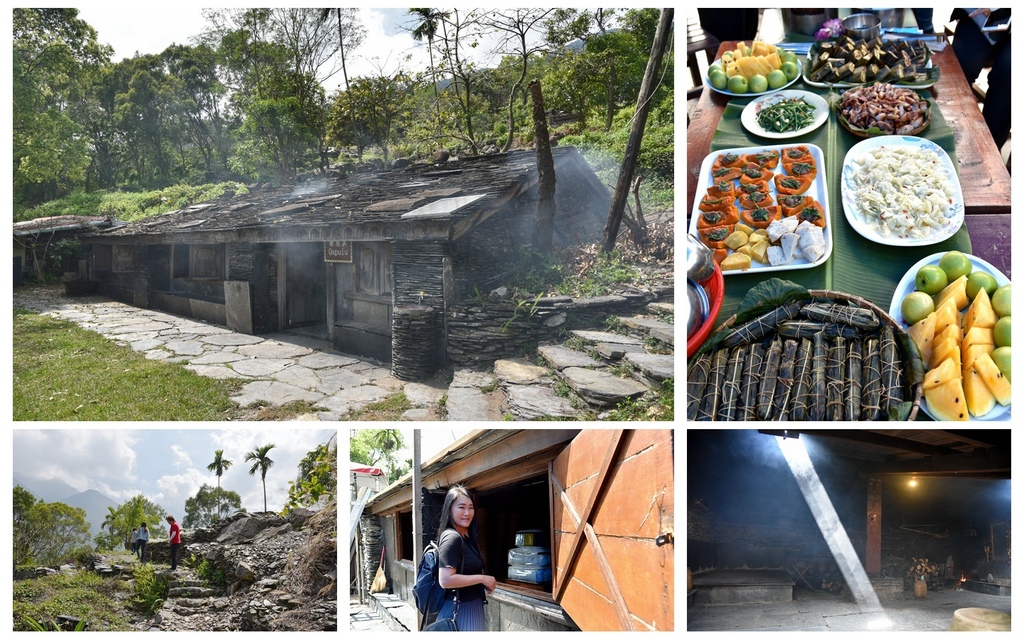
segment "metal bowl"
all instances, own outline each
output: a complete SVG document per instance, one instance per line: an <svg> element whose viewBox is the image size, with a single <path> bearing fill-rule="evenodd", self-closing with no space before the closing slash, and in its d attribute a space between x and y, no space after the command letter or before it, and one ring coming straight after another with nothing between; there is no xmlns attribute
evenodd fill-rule
<svg viewBox="0 0 1024 640"><path fill-rule="evenodd" d="M848 16L842 20L842 25L844 33L854 40L871 40L880 36L881 30L881 19L877 15L870 13L858 13Z"/></svg>
<svg viewBox="0 0 1024 640"><path fill-rule="evenodd" d="M710 303L705 289L700 285L688 278L687 281L687 306L686 310L687 316L687 336L692 335L695 330L703 325L709 315L710 309Z"/></svg>
<svg viewBox="0 0 1024 640"><path fill-rule="evenodd" d="M714 255L713 251L698 238L689 232L687 235L687 277L695 282L702 283L708 279L714 273L715 265Z"/></svg>

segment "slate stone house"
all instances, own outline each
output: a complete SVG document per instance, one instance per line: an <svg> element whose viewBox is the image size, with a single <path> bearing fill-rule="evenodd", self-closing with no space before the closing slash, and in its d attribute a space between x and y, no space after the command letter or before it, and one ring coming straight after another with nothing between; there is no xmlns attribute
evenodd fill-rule
<svg viewBox="0 0 1024 640"><path fill-rule="evenodd" d="M416 580L415 533L422 535L422 547L435 538L445 495L450 486L460 483L473 494L479 547L485 562L485 574L494 576L498 584L484 609L488 631L674 631L674 435L671 429L594 429L483 429L470 432L421 464L418 488L410 472L367 501L359 521L358 552L365 582L371 581L380 563L383 544L387 591L413 605L412 588ZM513 549L523 544L550 549L550 577L524 577L511 568ZM414 522L414 498L420 502L420 522ZM519 542L520 532L532 532L530 541Z"/></svg>
<svg viewBox="0 0 1024 640"><path fill-rule="evenodd" d="M430 356L443 364L446 352L445 305L491 290L517 263L521 247L530 242L537 206L537 171L534 151L521 151L453 160L440 164L414 164L387 172L326 176L279 188L254 188L244 195L226 194L221 198L86 236L91 277L101 282L98 292L131 304L208 320L247 333L298 331L329 339L339 351L391 361L394 312L412 309L425 319L417 341L430 345ZM576 149L569 147L552 148L556 171L555 246L599 240L610 203L609 193Z"/></svg>

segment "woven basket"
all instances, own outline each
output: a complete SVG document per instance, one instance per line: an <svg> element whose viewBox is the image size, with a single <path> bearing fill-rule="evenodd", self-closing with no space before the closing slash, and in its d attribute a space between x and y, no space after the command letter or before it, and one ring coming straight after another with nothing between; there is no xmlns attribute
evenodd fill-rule
<svg viewBox="0 0 1024 640"><path fill-rule="evenodd" d="M824 299L847 302L851 302L860 307L869 309L875 313L883 323L889 325L897 336L901 335L909 339L906 329L886 311L868 300L851 294L825 290L807 290L811 297L818 299ZM911 388L911 398L912 406L907 421L915 421L919 411L923 393L922 383L918 382ZM724 321L716 331L729 327L735 322L736 317L734 314ZM905 359L910 357L903 348L903 342L897 338L897 345Z"/></svg>

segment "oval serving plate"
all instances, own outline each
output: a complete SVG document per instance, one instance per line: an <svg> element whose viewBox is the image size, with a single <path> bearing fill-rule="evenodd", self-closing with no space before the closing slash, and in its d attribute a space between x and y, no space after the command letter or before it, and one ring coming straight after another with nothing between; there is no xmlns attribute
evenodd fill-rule
<svg viewBox="0 0 1024 640"><path fill-rule="evenodd" d="M848 152L844 160L841 176L841 197L846 218L852 227L862 236L877 243L893 246L927 246L943 241L956 233L964 221L964 198L956 169L946 151L933 142L914 136L890 136L867 138L853 146ZM944 217L947 222L926 236L913 237L887 234L879 230L877 224L863 213L856 197L856 167L860 158L880 147L897 149L902 147L928 150L934 152L938 157L940 165L947 173L946 181L954 190Z"/></svg>
<svg viewBox="0 0 1024 640"><path fill-rule="evenodd" d="M864 129L851 125L842 114L839 113L837 105L836 112L838 121L842 127L855 136L862 138L868 138L886 135L892 135L881 130L875 127L868 129ZM931 116L931 109L929 108L925 119L921 126L913 130L899 135L918 135L930 126Z"/></svg>
<svg viewBox="0 0 1024 640"><path fill-rule="evenodd" d="M705 86L714 91L726 95L736 97L754 97L776 92L792 85L801 79L802 75L799 75L782 86L776 89L768 89L767 91L758 93L749 92L743 93L736 93L723 89L719 89L711 85L707 72L705 72L705 76L703 81ZM716 64L721 64L720 58L709 64L709 69ZM800 65L799 60L797 65Z"/></svg>
<svg viewBox="0 0 1024 640"><path fill-rule="evenodd" d="M901 305L903 299L909 294L916 290L915 278L918 270L924 265L937 265L945 252L938 252L922 259L910 268L897 285L888 311L889 315L905 329L907 325L902 316ZM966 253L972 264L972 270L980 270L991 274L1000 286L1011 283L1009 279L998 269L983 259ZM1012 405L1002 406L997 403L993 409L983 416L970 416L970 421L1010 421ZM927 406L927 402L922 396L921 407L925 413L934 419Z"/></svg>
<svg viewBox="0 0 1024 640"><path fill-rule="evenodd" d="M822 97L810 92L799 90L779 90L781 91L770 92L762 98L751 101L743 110L741 114L741 122L748 131L756 135L767 138L782 139L796 137L811 132L819 127L827 121L829 114L828 104ZM786 132L775 132L764 129L758 122L758 115L761 110L783 100L792 100L795 99L802 99L815 109L812 123L800 129Z"/></svg>

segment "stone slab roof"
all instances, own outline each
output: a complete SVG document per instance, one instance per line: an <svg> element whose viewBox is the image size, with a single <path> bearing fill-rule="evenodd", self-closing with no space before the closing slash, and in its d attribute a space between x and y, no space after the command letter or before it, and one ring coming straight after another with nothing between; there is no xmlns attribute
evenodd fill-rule
<svg viewBox="0 0 1024 640"><path fill-rule="evenodd" d="M452 226L483 213L484 217L535 182L537 174L534 151L516 151L510 153L468 157L437 164L414 164L390 171L310 178L300 183L277 188L255 188L245 195L226 194L217 199L158 215L89 236L93 241L132 242L196 242L207 236L214 242L241 240L264 241L305 239L310 241L404 237L394 230L411 225L432 229L431 233L417 233L414 237L447 235ZM570 146L552 148L557 170L575 164L594 185L600 184L578 151ZM376 230L368 236L352 229L374 225Z"/></svg>
<svg viewBox="0 0 1024 640"><path fill-rule="evenodd" d="M109 227L115 223L111 218L104 216L91 216L62 215L37 218L36 219L13 223L13 232L15 236L35 235L43 233L52 233L62 231L81 231Z"/></svg>

